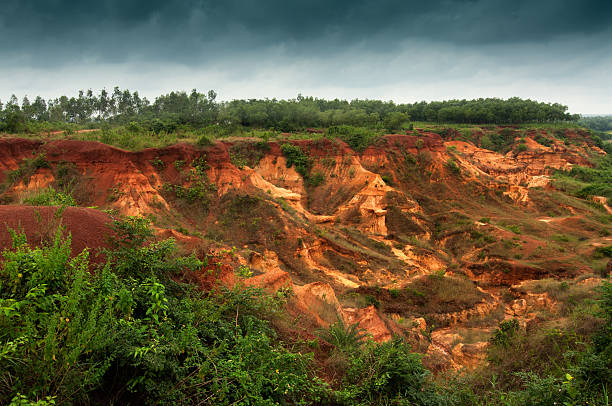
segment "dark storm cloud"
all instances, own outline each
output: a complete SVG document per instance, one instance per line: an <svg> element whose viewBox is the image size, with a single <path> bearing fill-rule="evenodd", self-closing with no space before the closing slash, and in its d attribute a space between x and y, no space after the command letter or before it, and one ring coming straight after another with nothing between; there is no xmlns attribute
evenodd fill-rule
<svg viewBox="0 0 612 406"><path fill-rule="evenodd" d="M327 1L247 0L152 0L140 1L118 0L100 0L93 2L58 0L35 1L27 0L4 0L0 15L0 56L23 59L25 63L68 63L76 57L111 62L138 59L192 64L205 62L212 63L215 58L279 46L288 55L306 54L325 55L350 47L361 47L373 52L393 50L398 44L408 41L429 41L464 46L543 42L593 36L601 40L612 25L612 2L591 0L434 0L424 1L378 0Z"/></svg>
<svg viewBox="0 0 612 406"><path fill-rule="evenodd" d="M93 2L60 0L0 0L0 98L5 100L10 94L51 97L74 93L76 88L133 88L150 98L175 89L215 89L225 101L232 98L266 97L289 98L302 93L327 98L379 98L401 102L438 99L516 96L568 104L572 112L612 112L610 72L612 68L612 0L307 0L98 0Z"/></svg>

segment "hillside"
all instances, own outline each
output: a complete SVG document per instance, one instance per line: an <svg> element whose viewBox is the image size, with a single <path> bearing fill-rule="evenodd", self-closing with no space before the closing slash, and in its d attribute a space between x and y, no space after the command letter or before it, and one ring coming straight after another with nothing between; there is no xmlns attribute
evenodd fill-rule
<svg viewBox="0 0 612 406"><path fill-rule="evenodd" d="M8 136L0 138L0 222L10 228L23 230L32 244L52 242L56 225L63 224L72 235L73 254L85 249L108 248L112 230L104 225L131 215L150 219L158 240L174 237L182 254L195 253L197 258L219 264L213 273L205 266L184 277L205 292L219 283L229 287L237 283L262 288L269 294L287 294L284 322L274 325L283 341L316 340L316 331L341 323L348 326L356 324L380 343L399 336L411 344L413 350L424 355L423 364L437 374L463 370L478 371L491 362L490 343L501 323L515 319L521 332L553 327L563 330L576 321L576 310L598 294L596 289L610 273L609 248L612 244L612 209L608 204L610 188L605 172L610 158L588 131L580 128L470 126L471 129L419 126L404 133L382 135L362 144L347 136L325 137L312 130L313 137L294 137L290 132L272 138L234 137L131 151L84 139L101 139L98 133L19 138ZM329 348L314 353L326 379L333 381L335 367L328 362ZM0 233L2 248L11 248L11 238L4 226ZM64 203L81 207L53 209L41 205L60 206ZM103 263L103 252L91 259Z"/></svg>

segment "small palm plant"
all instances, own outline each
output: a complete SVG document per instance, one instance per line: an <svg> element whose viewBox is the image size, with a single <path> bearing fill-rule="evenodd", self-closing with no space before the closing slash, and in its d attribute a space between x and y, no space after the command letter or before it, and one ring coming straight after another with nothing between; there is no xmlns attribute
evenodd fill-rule
<svg viewBox="0 0 612 406"><path fill-rule="evenodd" d="M328 329L323 329L319 330L317 336L331 344L339 350L344 352L352 350L358 347L364 339L368 336L367 332L356 323L347 326L340 317L337 322L330 325Z"/></svg>

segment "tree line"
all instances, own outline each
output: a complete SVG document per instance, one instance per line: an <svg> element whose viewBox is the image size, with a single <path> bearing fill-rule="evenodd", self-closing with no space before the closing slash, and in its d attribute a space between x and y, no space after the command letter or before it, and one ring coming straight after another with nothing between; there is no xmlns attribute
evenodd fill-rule
<svg viewBox="0 0 612 406"><path fill-rule="evenodd" d="M580 117L579 124L597 131L604 132L612 131L612 115L607 116L600 116Z"/></svg>
<svg viewBox="0 0 612 406"><path fill-rule="evenodd" d="M96 95L92 90L80 91L76 97L62 96L58 98L46 100L39 96L32 101L26 96L20 101L14 94L4 104L0 99L0 131L11 132L20 132L27 128L28 123L67 123L82 124L103 122L125 124L132 122L149 123L150 127L160 123L198 127L214 124L237 125L260 128L272 128L282 131L290 131L311 127L327 127L335 125L348 125L373 128L400 128L409 121L422 121L444 123L490 124L520 124L527 123L576 121L580 116L567 113L567 107L558 103L546 103L516 98L503 99L495 98L468 100L454 100L397 104L392 101L370 100L329 100L299 95L294 99L285 100L271 99L253 99L222 102L216 100L217 94L212 90L205 94L194 89L190 93L179 91L159 96L152 102L138 93L115 87L111 93L104 88Z"/></svg>

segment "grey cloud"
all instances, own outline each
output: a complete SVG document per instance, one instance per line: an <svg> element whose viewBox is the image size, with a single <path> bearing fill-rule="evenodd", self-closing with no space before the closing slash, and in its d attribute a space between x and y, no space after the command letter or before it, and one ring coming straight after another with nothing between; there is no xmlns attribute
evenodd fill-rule
<svg viewBox="0 0 612 406"><path fill-rule="evenodd" d="M222 98L247 97L294 97L298 92L323 97L393 98L397 101L492 96L505 97L516 96L567 103L574 112L610 112L612 53L612 3L608 0L435 0L423 1L379 0L258 0L100 0L93 2L58 0L3 0L0 10L0 98L5 99L12 93L54 97L60 94L72 94L76 89L120 86L140 91L150 97L175 89L216 89Z"/></svg>
<svg viewBox="0 0 612 406"><path fill-rule="evenodd" d="M24 58L25 63L61 64L76 59L96 59L101 61L118 62L135 58L152 61L169 61L189 64L210 63L219 57L273 47L282 47L289 55L330 55L349 47L360 46L370 51L391 52L403 41L428 41L446 43L467 47L486 44L537 43L575 36L595 36L598 42L612 24L612 2L592 0L517 0L441 0L419 1L385 0L294 1L280 0L166 0L131 1L125 0L102 0L95 2L60 0L39 1L25 0L5 0L4 8L0 13L0 56L11 58Z"/></svg>

